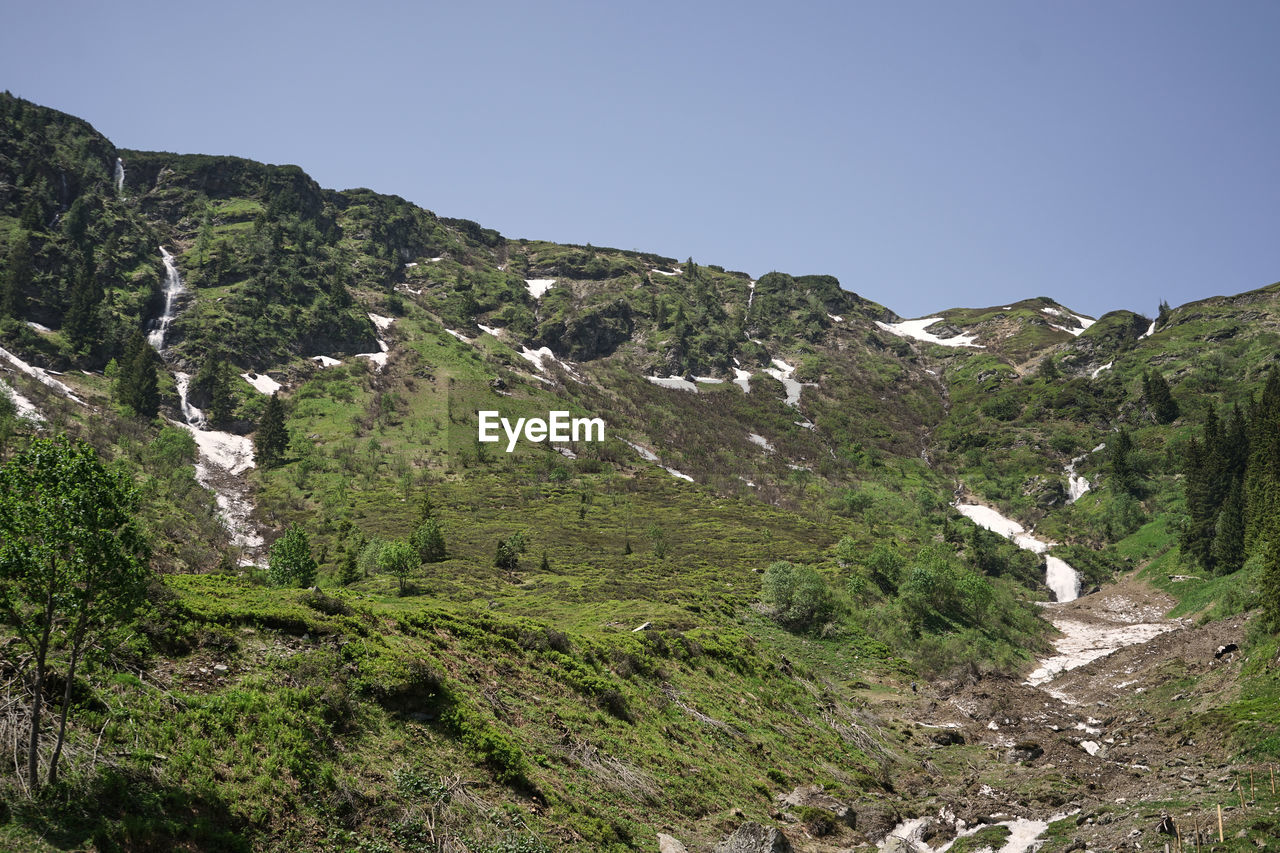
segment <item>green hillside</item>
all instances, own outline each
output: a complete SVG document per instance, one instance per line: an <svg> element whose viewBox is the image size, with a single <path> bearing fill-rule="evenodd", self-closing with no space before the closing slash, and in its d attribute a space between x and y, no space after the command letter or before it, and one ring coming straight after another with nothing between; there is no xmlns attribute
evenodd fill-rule
<svg viewBox="0 0 1280 853"><path fill-rule="evenodd" d="M52 643L37 764L50 766L64 699L69 710L58 779L27 772L33 656L26 627L40 608L13 605L31 572L19 490L0 498L0 674L6 689L0 735L0 848L22 850L655 851L659 832L706 851L748 823L779 827L795 850L873 849L900 820L930 816L936 840L1003 815L1048 822L1043 850L1106 849L1157 812L1209 808L1227 784L1155 766L1196 740L1195 758L1233 775L1277 760L1275 529L1264 522L1280 467L1270 455L1277 413L1263 393L1278 352L1279 286L1168 309L1155 321L1121 310L1094 321L1045 296L993 308L943 310L927 332L974 345L944 346L902 333L902 319L827 275L735 272L700 260L516 238L364 189L324 190L300 169L233 158L120 150L82 121L4 94L0 105L0 348L0 460L27 460L60 433L81 441L137 494L132 514L149 550L147 595L127 619L95 626L69 684L72 641ZM1133 667L1150 691L1089 697L1088 713L1021 683L1054 649L1044 559L965 519L953 506L962 497L999 509L1046 539L1082 576L1083 608L1126 590L1127 609L1188 619ZM1211 425L1238 403L1249 415L1248 536L1235 560L1204 563L1201 542L1226 527L1232 442ZM561 411L605 422L604 441L481 443L480 411L515 420ZM1227 849L1250 849L1280 826L1260 783L1255 806L1230 813ZM1109 762L1077 745L1084 727L1138 728L1108 750L1144 750ZM1218 637L1243 649L1217 668L1198 664ZM156 349L145 343L170 304L173 317ZM287 530L305 540L303 559L284 553ZM1071 501L1067 465L1091 487ZM163 253L169 253L183 289L171 293ZM1195 490L1211 468L1222 493ZM65 580L68 603L88 584Z"/></svg>

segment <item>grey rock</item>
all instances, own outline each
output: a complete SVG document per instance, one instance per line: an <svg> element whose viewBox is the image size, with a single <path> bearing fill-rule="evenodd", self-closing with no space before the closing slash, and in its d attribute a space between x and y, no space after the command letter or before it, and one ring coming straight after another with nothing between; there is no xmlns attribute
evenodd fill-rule
<svg viewBox="0 0 1280 853"><path fill-rule="evenodd" d="M683 843L671 836L661 833L657 833L657 838L659 853L687 853L687 848Z"/></svg>
<svg viewBox="0 0 1280 853"><path fill-rule="evenodd" d="M715 846L714 853L792 853L792 847L786 836L777 827L766 827L753 822L748 822L743 824L728 837Z"/></svg>

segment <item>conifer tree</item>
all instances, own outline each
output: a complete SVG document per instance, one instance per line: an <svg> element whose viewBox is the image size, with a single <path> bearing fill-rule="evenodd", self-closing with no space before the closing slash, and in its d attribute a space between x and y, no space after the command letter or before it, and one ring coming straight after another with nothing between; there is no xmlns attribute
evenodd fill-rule
<svg viewBox="0 0 1280 853"><path fill-rule="evenodd" d="M1233 480L1227 498L1218 515L1211 554L1213 564L1212 569L1216 574L1224 575L1233 573L1243 566L1245 559L1244 536L1245 531L1242 492L1239 480Z"/></svg>
<svg viewBox="0 0 1280 853"><path fill-rule="evenodd" d="M158 379L155 352L136 328L126 347L117 382L117 395L119 402L129 407L140 417L152 418L157 415L159 404Z"/></svg>
<svg viewBox="0 0 1280 853"><path fill-rule="evenodd" d="M1136 475L1131 465L1130 456L1133 447L1132 440L1126 429L1122 427L1115 440L1111 443L1110 452L1112 469L1113 487L1116 491L1131 494L1136 490Z"/></svg>
<svg viewBox="0 0 1280 853"><path fill-rule="evenodd" d="M72 287L69 307L62 327L75 350L88 354L99 348L102 338L102 328L99 308L104 298L103 290L98 281L91 254L86 251Z"/></svg>
<svg viewBox="0 0 1280 853"><path fill-rule="evenodd" d="M273 393L257 426L255 437L256 462L263 468L270 468L280 464L288 448L289 438L285 427L283 405L278 396L278 391Z"/></svg>
<svg viewBox="0 0 1280 853"><path fill-rule="evenodd" d="M33 255L28 233L24 230L18 230L10 245L3 274L0 278L0 317L11 317L20 318L25 310L25 291L31 280L33 272Z"/></svg>
<svg viewBox="0 0 1280 853"><path fill-rule="evenodd" d="M429 517L418 526L412 538L412 543L422 563L431 563L440 562L446 559L446 546L439 520L433 517Z"/></svg>
<svg viewBox="0 0 1280 853"><path fill-rule="evenodd" d="M207 419L213 424L221 424L230 419L234 404L226 363L220 354L214 354L203 362L192 383L193 390L197 390L207 401L205 408Z"/></svg>
<svg viewBox="0 0 1280 853"><path fill-rule="evenodd" d="M1144 399L1149 411L1159 424L1168 424L1176 420L1180 413L1179 407L1171 392L1167 382L1159 372L1153 373L1143 372Z"/></svg>

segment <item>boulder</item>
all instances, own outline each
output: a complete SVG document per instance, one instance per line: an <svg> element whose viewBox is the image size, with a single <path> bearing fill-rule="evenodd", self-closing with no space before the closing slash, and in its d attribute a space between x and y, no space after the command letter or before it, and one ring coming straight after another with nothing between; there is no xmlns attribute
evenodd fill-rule
<svg viewBox="0 0 1280 853"><path fill-rule="evenodd" d="M849 827L856 826L856 816L846 803L826 793L821 785L803 785L796 788L789 794L779 798L783 806L795 809L806 808L816 808L830 813L840 822Z"/></svg>
<svg viewBox="0 0 1280 853"><path fill-rule="evenodd" d="M659 853L687 853L687 848L683 843L671 836L661 833L657 833L657 837Z"/></svg>
<svg viewBox="0 0 1280 853"><path fill-rule="evenodd" d="M715 846L714 853L791 853L792 847L786 836L777 827L766 827L753 822L747 822L738 827L732 834Z"/></svg>

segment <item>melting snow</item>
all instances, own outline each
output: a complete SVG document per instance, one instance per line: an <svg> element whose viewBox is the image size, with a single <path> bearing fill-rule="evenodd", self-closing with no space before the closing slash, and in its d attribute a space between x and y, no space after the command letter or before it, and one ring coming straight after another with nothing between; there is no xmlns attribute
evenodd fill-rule
<svg viewBox="0 0 1280 853"><path fill-rule="evenodd" d="M772 360L773 368L765 368L764 372L777 379L783 384L786 390L786 404L793 406L798 405L802 384L792 378L795 368L784 361L776 358Z"/></svg>
<svg viewBox="0 0 1280 853"><path fill-rule="evenodd" d="M548 359L553 362L557 360L551 350L547 347L542 347L536 350L531 350L526 346L521 349L520 355L524 358L529 361L540 371L545 371L544 360Z"/></svg>
<svg viewBox="0 0 1280 853"><path fill-rule="evenodd" d="M877 320L876 325L885 330L902 337L906 337L949 347L964 347L985 348L985 346L975 344L976 335L966 335L962 334L946 339L941 338L925 331L926 328L945 319L941 317L929 317L915 320L907 320L894 324L887 324Z"/></svg>
<svg viewBox="0 0 1280 853"><path fill-rule="evenodd" d="M955 509L982 527L1011 540L1020 547L1038 554L1045 554L1053 543L1040 540L1026 532L1022 525L1002 515L992 508L975 504L957 504ZM1056 557L1046 556L1046 583L1054 594L1057 601L1071 601L1079 596L1079 575L1066 562Z"/></svg>
<svg viewBox="0 0 1280 853"><path fill-rule="evenodd" d="M672 276L677 276L682 274L681 268L677 267L674 272L669 272L664 270L656 269L651 270L658 274L671 277Z"/></svg>
<svg viewBox="0 0 1280 853"><path fill-rule="evenodd" d="M51 329L37 322L33 321L26 321L26 324L30 327L38 331L47 333L52 331Z"/></svg>
<svg viewBox="0 0 1280 853"><path fill-rule="evenodd" d="M829 313L828 317L836 323L843 322L844 317L835 315Z"/></svg>
<svg viewBox="0 0 1280 853"><path fill-rule="evenodd" d="M1033 686L1039 686L1051 680L1061 673L1084 665L1126 646L1144 643L1178 626L1174 622L1125 624L1106 626L1065 618L1054 618L1053 623L1065 635L1053 643L1058 654L1042 660L1039 667L1029 675L1026 684Z"/></svg>
<svg viewBox="0 0 1280 853"><path fill-rule="evenodd" d="M1091 378L1095 379L1098 378L1101 373L1112 368L1114 362L1109 362L1100 366L1091 372Z"/></svg>
<svg viewBox="0 0 1280 853"><path fill-rule="evenodd" d="M697 393L697 387L695 383L678 376L672 375L666 378L654 376L645 377L647 380L654 384L667 388Z"/></svg>
<svg viewBox="0 0 1280 853"><path fill-rule="evenodd" d="M368 359L376 365L380 372L387 363L388 353L388 344L383 340L378 338L377 342L381 352L373 353L364 353L356 354L355 357Z"/></svg>
<svg viewBox="0 0 1280 853"><path fill-rule="evenodd" d="M18 417L36 421L44 420L37 408L30 400L0 380L0 392L7 394L13 402Z"/></svg>
<svg viewBox="0 0 1280 853"><path fill-rule="evenodd" d="M723 384L724 379L715 377L694 376L694 381L711 384Z"/></svg>
<svg viewBox="0 0 1280 853"><path fill-rule="evenodd" d="M749 381L752 374L751 371L735 368L734 370L735 376L734 383L740 386L745 393L750 393L750 387Z"/></svg>
<svg viewBox="0 0 1280 853"><path fill-rule="evenodd" d="M342 362L338 359L322 355L312 356L312 359L318 362L321 367L330 367L340 365Z"/></svg>
<svg viewBox="0 0 1280 853"><path fill-rule="evenodd" d="M501 328L488 326L481 324L477 324L478 328L482 331L492 336L497 337L501 331Z"/></svg>
<svg viewBox="0 0 1280 853"><path fill-rule="evenodd" d="M694 482L693 478L673 468L662 466L659 463L659 458L656 453L640 445L627 441L623 441L634 450L646 461L659 464L663 469L672 476L690 482Z"/></svg>
<svg viewBox="0 0 1280 853"><path fill-rule="evenodd" d="M380 331L386 331L394 321L394 318L387 317L371 313L367 315L377 328Z"/></svg>
<svg viewBox="0 0 1280 853"><path fill-rule="evenodd" d="M412 268L418 266L418 262L408 262L404 264L405 269L406 268Z"/></svg>
<svg viewBox="0 0 1280 853"><path fill-rule="evenodd" d="M283 385L264 373L259 374L243 373L240 376L261 393L269 395L279 390Z"/></svg>
<svg viewBox="0 0 1280 853"><path fill-rule="evenodd" d="M473 339L468 338L458 331L450 329L444 330L459 340L465 343L472 343Z"/></svg>
<svg viewBox="0 0 1280 853"><path fill-rule="evenodd" d="M753 432L748 434L748 439L767 451L772 452L776 449L765 437Z"/></svg>
<svg viewBox="0 0 1280 853"><path fill-rule="evenodd" d="M19 358L4 348L0 348L0 356L7 360L21 371L34 378L43 384L58 391L69 399L81 405L88 405L77 396L69 386L54 378L51 372L41 368L33 366Z"/></svg>
<svg viewBox="0 0 1280 853"><path fill-rule="evenodd" d="M535 299L539 299L555 284L555 279L526 279L525 283L531 297Z"/></svg>

